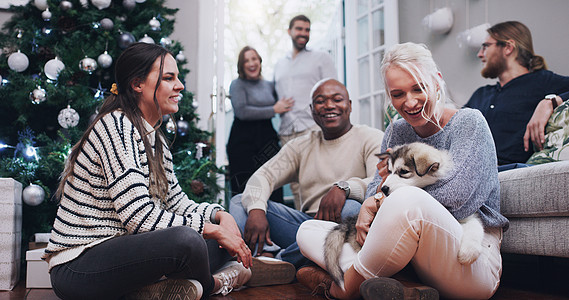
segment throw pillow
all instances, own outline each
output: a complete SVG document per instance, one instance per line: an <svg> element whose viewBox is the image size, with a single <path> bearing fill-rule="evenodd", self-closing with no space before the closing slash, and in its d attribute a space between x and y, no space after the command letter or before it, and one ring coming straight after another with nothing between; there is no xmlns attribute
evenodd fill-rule
<svg viewBox="0 0 569 300"><path fill-rule="evenodd" d="M549 120L545 130L545 141L543 150L534 153L527 162L529 164L540 164L557 161L565 160L569 160L569 99L555 109Z"/></svg>

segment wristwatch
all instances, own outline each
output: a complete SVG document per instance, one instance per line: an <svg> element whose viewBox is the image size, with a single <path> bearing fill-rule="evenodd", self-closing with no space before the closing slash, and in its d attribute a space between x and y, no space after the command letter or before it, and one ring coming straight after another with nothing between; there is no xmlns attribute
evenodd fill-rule
<svg viewBox="0 0 569 300"><path fill-rule="evenodd" d="M350 188L349 184L345 181L339 181L335 183L334 182L334 186L336 186L341 189L345 191L346 195L346 197L348 197L350 193Z"/></svg>
<svg viewBox="0 0 569 300"><path fill-rule="evenodd" d="M549 94L545 96L545 99L551 100L551 102L554 110L558 105L557 102L557 95L555 94Z"/></svg>

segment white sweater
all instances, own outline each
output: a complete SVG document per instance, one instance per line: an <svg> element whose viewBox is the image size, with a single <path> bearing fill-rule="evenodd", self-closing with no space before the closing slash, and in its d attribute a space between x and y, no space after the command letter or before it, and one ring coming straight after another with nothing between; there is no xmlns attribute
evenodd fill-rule
<svg viewBox="0 0 569 300"><path fill-rule="evenodd" d="M165 201L149 196L149 175L148 160L141 135L122 111L116 111L104 116L94 127L82 148L73 169L73 174L66 182L56 217L48 246L43 257L49 264L50 269L56 265L68 262L79 256L84 250L116 236L141 233L176 226L188 226L202 234L205 222L209 222L213 208L223 208L216 204L196 203L188 198L181 188L174 173L172 155L168 148L164 146L164 166L169 186L167 197ZM149 136L151 144L154 147L156 133L152 132ZM144 120L146 130L151 132L153 127Z"/></svg>

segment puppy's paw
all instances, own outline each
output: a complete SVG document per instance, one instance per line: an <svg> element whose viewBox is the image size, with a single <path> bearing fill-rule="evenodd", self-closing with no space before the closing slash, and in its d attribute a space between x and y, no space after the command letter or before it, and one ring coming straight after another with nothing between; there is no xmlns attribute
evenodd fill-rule
<svg viewBox="0 0 569 300"><path fill-rule="evenodd" d="M471 245L473 244L468 245L468 243L463 243L460 248L459 252L458 253L458 260L460 264L466 265L471 264L477 260L481 252L481 246L479 245Z"/></svg>

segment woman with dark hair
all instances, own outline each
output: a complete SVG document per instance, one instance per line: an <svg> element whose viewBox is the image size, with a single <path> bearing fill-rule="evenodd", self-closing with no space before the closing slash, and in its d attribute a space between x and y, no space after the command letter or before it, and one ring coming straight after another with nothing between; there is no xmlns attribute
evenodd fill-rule
<svg viewBox="0 0 569 300"><path fill-rule="evenodd" d="M295 102L290 98L282 99L277 101L273 83L263 79L261 75L261 66L262 60L256 49L246 45L240 52L238 58L238 70L239 78L232 81L230 88L231 100L235 115L227 147L231 182L232 196L242 193L249 178L258 168L276 154L280 149L278 136L270 120L274 115L290 111ZM271 196L271 200L283 203L282 189L278 188Z"/></svg>
<svg viewBox="0 0 569 300"><path fill-rule="evenodd" d="M189 199L180 187L174 173L172 155L166 143L166 139L159 129L163 115L177 112L183 86L178 77L179 73L176 61L168 49L152 44L134 43L121 54L115 65L116 81L94 122L88 128L69 156L56 195L60 201L49 244L43 257L48 262L54 291L61 299L117 299L122 297L138 299L168 297L179 299L196 299L216 293L226 294L245 283L251 276L252 254L243 240L233 217L217 204L197 203Z"/></svg>

